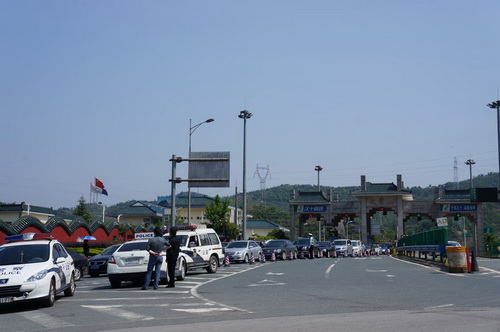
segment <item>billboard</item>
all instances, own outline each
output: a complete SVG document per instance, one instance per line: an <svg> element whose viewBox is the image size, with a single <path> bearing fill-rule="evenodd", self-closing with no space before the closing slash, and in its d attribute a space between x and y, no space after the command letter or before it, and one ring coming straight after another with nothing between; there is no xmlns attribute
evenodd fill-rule
<svg viewBox="0 0 500 332"><path fill-rule="evenodd" d="M189 157L188 178L188 184L189 188L214 187L229 187L230 169L230 152L191 152Z"/></svg>

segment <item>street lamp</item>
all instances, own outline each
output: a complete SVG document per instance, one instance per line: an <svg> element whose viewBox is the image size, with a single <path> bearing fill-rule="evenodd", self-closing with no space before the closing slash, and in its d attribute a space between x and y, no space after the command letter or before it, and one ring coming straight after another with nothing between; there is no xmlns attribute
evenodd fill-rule
<svg viewBox="0 0 500 332"><path fill-rule="evenodd" d="M349 240L348 232L349 228L348 225L354 221L348 221L346 224L346 239ZM346 245L347 247L347 242Z"/></svg>
<svg viewBox="0 0 500 332"><path fill-rule="evenodd" d="M318 173L317 178L318 176L317 184L318 182L317 187L318 185L318 191L320 191L320 170L321 172L323 168L322 167L318 165L318 166L315 167L315 171L319 172Z"/></svg>
<svg viewBox="0 0 500 332"><path fill-rule="evenodd" d="M119 214L117 217L117 221L118 225L120 222L120 218L122 215L123 214Z"/></svg>
<svg viewBox="0 0 500 332"><path fill-rule="evenodd" d="M243 239L246 239L246 222L247 214L246 209L247 211L246 200L246 121L251 118L253 114L246 110L242 110L238 116L239 118L244 120L243 141L243 207L242 230L242 235Z"/></svg>
<svg viewBox="0 0 500 332"><path fill-rule="evenodd" d="M212 118L210 118L206 120L193 126L192 125L192 121L190 118L189 138L189 154L188 156L190 159L191 155L191 137L195 130L203 124L212 122L215 120ZM188 209L187 214L188 224L190 224L191 204L191 191L189 181L188 183Z"/></svg>
<svg viewBox="0 0 500 332"><path fill-rule="evenodd" d="M486 105L489 106L487 107L494 109L496 108L497 112L497 127L498 145L498 151L499 171L499 178L498 189L500 189L500 100L498 100Z"/></svg>
<svg viewBox="0 0 500 332"><path fill-rule="evenodd" d="M473 186L472 169L472 165L476 164L475 163L474 160L470 159L468 160L464 163L470 167L470 188L472 191Z"/></svg>

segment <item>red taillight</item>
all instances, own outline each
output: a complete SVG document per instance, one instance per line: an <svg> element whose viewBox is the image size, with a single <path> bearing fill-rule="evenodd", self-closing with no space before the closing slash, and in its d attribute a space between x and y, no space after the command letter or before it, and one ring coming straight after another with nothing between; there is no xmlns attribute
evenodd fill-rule
<svg viewBox="0 0 500 332"><path fill-rule="evenodd" d="M111 264L116 264L116 262L114 258L114 256L112 256L108 259L108 263Z"/></svg>

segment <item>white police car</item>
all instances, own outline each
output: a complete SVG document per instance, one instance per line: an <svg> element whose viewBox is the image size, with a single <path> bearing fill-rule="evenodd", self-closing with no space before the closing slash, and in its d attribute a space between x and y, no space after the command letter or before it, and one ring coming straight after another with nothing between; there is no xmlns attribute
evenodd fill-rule
<svg viewBox="0 0 500 332"><path fill-rule="evenodd" d="M75 291L74 266L74 261L59 241L55 240L51 234L37 233L27 233L5 237L7 244L0 246L0 304L10 303L18 301L39 300L45 306L52 306L58 293L63 292L67 296L73 296Z"/></svg>

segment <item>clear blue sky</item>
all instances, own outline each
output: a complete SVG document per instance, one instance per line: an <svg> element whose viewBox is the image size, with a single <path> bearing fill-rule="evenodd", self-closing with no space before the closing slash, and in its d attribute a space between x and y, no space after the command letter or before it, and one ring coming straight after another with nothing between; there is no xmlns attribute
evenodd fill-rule
<svg viewBox="0 0 500 332"><path fill-rule="evenodd" d="M358 186L362 174L371 182L396 182L396 174L402 174L406 186L428 186L453 181L454 157L458 160L459 181L470 178L466 159L474 159L473 175L498 171L496 112L485 105L497 99L500 85L500 1L470 1L372 1L293 0L215 1L36 1L0 0L0 140L1 144L0 201L55 207L74 207L82 194L88 202L90 182L96 177L103 181L110 195L101 199L107 205L130 200L153 200L159 195L170 195L171 155L188 157L189 119L195 124L214 117L215 122L201 126L192 135L192 151L231 151L231 187L198 190L208 195L229 195L242 188L243 122L237 115L247 108L254 115L247 123L247 191L260 189L260 180L255 174L257 164L272 171L266 182L267 188L283 184L317 184L316 164L323 167L320 184L330 186ZM178 176L187 178L187 163L178 165ZM177 190L188 190L184 183Z"/></svg>

